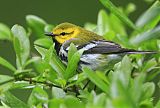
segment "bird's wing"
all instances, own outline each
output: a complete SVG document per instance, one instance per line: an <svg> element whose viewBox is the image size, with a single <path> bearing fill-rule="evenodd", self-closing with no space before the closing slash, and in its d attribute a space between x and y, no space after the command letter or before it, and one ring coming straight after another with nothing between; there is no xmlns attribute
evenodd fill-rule
<svg viewBox="0 0 160 108"><path fill-rule="evenodd" d="M81 45L80 44L75 46L77 47L78 51L79 49L83 49L84 51L83 55L84 54L149 54L158 53L154 51L138 51L133 49L129 49L123 48L118 44L111 41L103 40L94 40L92 41L91 41L85 44ZM74 43L72 40L71 42L67 42L64 46L64 50L67 52L68 52L70 43L72 42Z"/></svg>
<svg viewBox="0 0 160 108"><path fill-rule="evenodd" d="M79 49L83 48L84 50L84 54L113 54L116 53L114 54L118 53L122 53L126 51L128 51L128 50L121 47L120 45L110 41L103 40L100 40L96 41L89 41L91 42L77 47L77 49Z"/></svg>

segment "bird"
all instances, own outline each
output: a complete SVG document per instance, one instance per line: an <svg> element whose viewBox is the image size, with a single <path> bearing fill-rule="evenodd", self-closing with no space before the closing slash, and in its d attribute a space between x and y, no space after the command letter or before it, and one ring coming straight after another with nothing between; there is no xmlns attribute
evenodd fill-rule
<svg viewBox="0 0 160 108"><path fill-rule="evenodd" d="M68 61L67 56L68 58L68 53L71 42L72 43L76 46L77 50L83 49L84 52L83 53L80 58L80 60L78 64L78 69L81 70L82 70L83 67L86 66L93 70L100 70L104 71L105 69L109 69L113 68L114 65L122 60L123 57L128 54L151 54L156 52L154 51L139 51L137 50L124 48L119 45L119 44L112 41L109 41L103 38L104 37L97 34L94 32L84 29L84 28L71 23L66 22L58 25L50 32L45 33L45 35L52 37L52 39L55 44L55 49L57 53L58 57L59 56L63 63L67 65Z"/></svg>

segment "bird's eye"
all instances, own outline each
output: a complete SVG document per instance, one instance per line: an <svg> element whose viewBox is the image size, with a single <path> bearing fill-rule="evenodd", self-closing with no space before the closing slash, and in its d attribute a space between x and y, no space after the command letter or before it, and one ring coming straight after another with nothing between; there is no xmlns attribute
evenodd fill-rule
<svg viewBox="0 0 160 108"><path fill-rule="evenodd" d="M61 33L59 34L63 36L67 34L65 32L61 32L63 33Z"/></svg>

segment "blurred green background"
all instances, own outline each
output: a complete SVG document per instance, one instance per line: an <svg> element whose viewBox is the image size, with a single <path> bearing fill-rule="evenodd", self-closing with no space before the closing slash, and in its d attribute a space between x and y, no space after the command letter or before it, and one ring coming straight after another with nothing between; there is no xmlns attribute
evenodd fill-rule
<svg viewBox="0 0 160 108"><path fill-rule="evenodd" d="M0 3L0 11L1 15L0 18L0 22L3 22L11 26L15 24L16 23L24 25L25 23L25 16L29 14L33 14L39 16L43 18L50 23L57 24L55 23L60 23L66 21L74 23L79 25L83 25L86 22L92 22L96 23L97 15L99 10L103 8L104 8L101 3L97 0L45 0L47 1L41 0L1 0ZM130 2L134 3L137 7L137 11L133 13L130 17L133 20L135 20L139 14L143 12L148 6L144 1L145 0L110 0L117 6L122 6L124 7Z"/></svg>
<svg viewBox="0 0 160 108"><path fill-rule="evenodd" d="M83 26L84 23L89 22L96 23L97 21L97 15L100 9L105 9L101 3L97 0L1 0L0 3L0 11L1 15L0 18L0 22L6 24L10 27L11 27L15 24L19 24L25 26L26 26L25 20L25 16L29 14L32 14L38 16L42 18L46 21L51 24L56 24L64 22L70 22L78 25ZM110 0L117 6L121 7L126 7L128 3L133 2L136 6L136 11L134 12L129 16L132 21L135 22L139 15L143 13L150 5L151 4L148 4L142 0ZM15 65L15 54L12 46L10 42L6 41L0 41L0 56L7 59L9 61L13 64ZM6 74L10 74L7 69L0 67L0 73ZM26 90L22 90L18 92L20 98L22 94L27 93ZM23 95L26 100L25 96L27 95Z"/></svg>

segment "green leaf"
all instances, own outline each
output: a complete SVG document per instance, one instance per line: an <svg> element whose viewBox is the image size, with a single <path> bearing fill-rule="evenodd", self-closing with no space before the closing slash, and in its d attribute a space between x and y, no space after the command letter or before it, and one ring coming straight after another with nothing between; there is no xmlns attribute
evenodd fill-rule
<svg viewBox="0 0 160 108"><path fill-rule="evenodd" d="M14 72L16 71L16 68L6 60L4 58L0 57L0 65L1 65L9 69Z"/></svg>
<svg viewBox="0 0 160 108"><path fill-rule="evenodd" d="M11 32L8 26L2 23L0 23L0 40L10 40L11 41L12 40L11 33Z"/></svg>
<svg viewBox="0 0 160 108"><path fill-rule="evenodd" d="M45 54L45 58L44 57L45 65L44 66L46 65L47 68L45 69L45 72L46 74L45 75L50 81L55 82L55 79L57 78L57 73L54 71L54 69L51 68L51 66L49 65L49 63L52 58L52 56L54 51L54 47L52 46L49 48L49 50L47 50L46 54ZM47 69L48 68L48 69Z"/></svg>
<svg viewBox="0 0 160 108"><path fill-rule="evenodd" d="M91 92L89 97L87 97L89 102L91 105L91 106L95 106L97 108L98 107L99 108L103 108L105 106L106 100L107 95L104 93L102 93L98 95L95 94L97 93L93 91Z"/></svg>
<svg viewBox="0 0 160 108"><path fill-rule="evenodd" d="M15 39L14 46L15 44L15 50L17 54L18 54L20 58L18 58L21 64L24 65L28 58L30 53L30 43L27 35L25 30L22 26L18 25L14 25L11 30Z"/></svg>
<svg viewBox="0 0 160 108"><path fill-rule="evenodd" d="M12 108L28 108L30 107L23 102L17 98L9 92L5 92L4 95L4 97L2 99L3 102L7 105Z"/></svg>
<svg viewBox="0 0 160 108"><path fill-rule="evenodd" d="M0 95L4 95L2 94L10 89L12 89L14 84L15 78L12 77L7 75L0 75Z"/></svg>
<svg viewBox="0 0 160 108"><path fill-rule="evenodd" d="M40 60L40 57L36 56L37 57L32 57L31 59L27 60L25 64L24 63L24 67L25 67L31 64L31 63L35 63L36 61Z"/></svg>
<svg viewBox="0 0 160 108"><path fill-rule="evenodd" d="M14 78L10 76L6 75L0 75L0 85L1 85L8 82L13 81L14 81Z"/></svg>
<svg viewBox="0 0 160 108"><path fill-rule="evenodd" d="M146 76L144 73L139 74L137 77L135 77L132 84L130 88L130 92L132 92L131 95L131 96L135 103L136 103L140 102L141 96L142 98L143 88L143 84L145 80Z"/></svg>
<svg viewBox="0 0 160 108"><path fill-rule="evenodd" d="M102 36L107 40L112 41L113 41L116 36L116 33L113 31L111 30L109 31Z"/></svg>
<svg viewBox="0 0 160 108"><path fill-rule="evenodd" d="M109 18L107 14L104 10L100 10L98 14L97 27L97 31L99 35L103 35L107 32L109 31L109 26L110 28L109 22Z"/></svg>
<svg viewBox="0 0 160 108"><path fill-rule="evenodd" d="M50 45L49 51L48 49L45 55L45 59L44 57L45 62L49 63L49 62L52 57L54 49L53 44L51 47Z"/></svg>
<svg viewBox="0 0 160 108"><path fill-rule="evenodd" d="M117 80L118 81L114 81L114 84L113 82L110 90L110 92L109 90L112 99L111 100L113 104L114 107L116 108L117 106L121 106L123 108L136 108L138 102L135 104L133 100L130 95L133 91L129 91L129 87L127 88L125 88L122 84L122 83ZM127 104L126 102L127 100Z"/></svg>
<svg viewBox="0 0 160 108"><path fill-rule="evenodd" d="M130 19L124 14L120 11L118 9L110 0L98 0L107 8L114 14L123 22L125 23L130 27L134 29L136 29L136 27Z"/></svg>
<svg viewBox="0 0 160 108"><path fill-rule="evenodd" d="M62 79L60 75L60 78L56 79L55 80L55 84L57 84L61 86L63 88L67 87L66 86L66 82L67 83L65 79L63 77Z"/></svg>
<svg viewBox="0 0 160 108"><path fill-rule="evenodd" d="M87 30L95 32L97 27L96 28L96 24L93 24L88 22L84 24L84 28Z"/></svg>
<svg viewBox="0 0 160 108"><path fill-rule="evenodd" d="M54 98L63 98L67 95L66 94L63 90L64 89L53 87L52 88L52 94Z"/></svg>
<svg viewBox="0 0 160 108"><path fill-rule="evenodd" d="M43 48L36 46L35 45L36 50L42 55L42 59L40 59L34 63L35 66L38 72L44 75L49 81L54 82L55 82L56 77L57 79L57 74L55 70L49 65L51 58L52 60L53 51L54 49L52 45L49 50L47 50Z"/></svg>
<svg viewBox="0 0 160 108"><path fill-rule="evenodd" d="M57 75L58 76L56 72L54 70L50 69L50 71L48 68L48 72L46 69L44 76L45 74L46 79L56 84L55 78L56 79L57 79Z"/></svg>
<svg viewBox="0 0 160 108"><path fill-rule="evenodd" d="M130 86L131 77L132 65L130 60L126 55L122 60L122 61L115 65L115 69L114 70L116 71L112 72L112 74L110 87L110 91L109 92L113 102L113 106L115 106L115 107L119 105L125 108L132 107L130 108L135 108L136 104L135 106L133 99L131 97L131 93L134 91L129 91L131 87ZM127 100L127 104L126 102Z"/></svg>
<svg viewBox="0 0 160 108"><path fill-rule="evenodd" d="M58 73L59 77L64 78L66 68L57 55L55 49L54 49L53 53L52 58L51 58L49 63L54 70ZM54 45L53 46L54 48Z"/></svg>
<svg viewBox="0 0 160 108"><path fill-rule="evenodd" d="M129 39L127 36L116 35L116 38L119 44L120 42L124 47L133 48L134 48L132 44L131 46L131 42L130 44Z"/></svg>
<svg viewBox="0 0 160 108"><path fill-rule="evenodd" d="M21 54L21 49L20 42L17 37L14 37L13 40L14 48L16 55L16 60L17 64L16 62L18 68L22 67L22 61L21 57L22 59Z"/></svg>
<svg viewBox="0 0 160 108"><path fill-rule="evenodd" d="M158 23L160 20L160 12L159 14L160 10L160 1L156 1L151 8L150 8L141 16L140 17L137 21L136 23L137 27L143 28L143 30L145 30L146 32L146 30L154 28Z"/></svg>
<svg viewBox="0 0 160 108"><path fill-rule="evenodd" d="M122 37L127 36L127 34L124 26L120 19L118 19L118 17L111 13L109 17L110 27L110 29L116 33L117 35L121 35L121 37L124 36ZM108 35L108 37L109 37L109 36Z"/></svg>
<svg viewBox="0 0 160 108"><path fill-rule="evenodd" d="M14 80L12 79L9 80L0 84L0 100L1 98L1 97L4 93L5 92L11 89L12 89L14 82Z"/></svg>
<svg viewBox="0 0 160 108"><path fill-rule="evenodd" d="M69 62L74 54L75 52L76 54L77 50L76 46L72 43L71 43L69 48L68 55L68 60Z"/></svg>
<svg viewBox="0 0 160 108"><path fill-rule="evenodd" d="M62 108L60 107L65 108L76 108L74 107L79 108L86 108L84 104L82 103L84 102L82 102L78 99L75 97L68 95L70 96L67 96L63 99L55 99L55 98L50 101L49 102L49 108Z"/></svg>
<svg viewBox="0 0 160 108"><path fill-rule="evenodd" d="M54 52L54 46L52 46L54 45L50 46L49 50L46 51L48 52L46 52L44 60L48 63L49 63L49 62L52 58L52 56Z"/></svg>
<svg viewBox="0 0 160 108"><path fill-rule="evenodd" d="M98 87L103 91L106 93L108 93L109 89L109 88L107 84L102 81L104 80L102 80L97 76L95 72L90 69L86 67L85 66L82 70L84 71L82 72L86 72L85 73L90 80Z"/></svg>
<svg viewBox="0 0 160 108"><path fill-rule="evenodd" d="M66 69L64 77L66 78L64 79L68 79L72 77L73 77L73 76L75 73L77 69L78 64L81 56L82 55L84 50L80 50L75 53L74 54L70 59L70 61L68 61L67 69Z"/></svg>
<svg viewBox="0 0 160 108"><path fill-rule="evenodd" d="M28 25L33 31L36 35L38 37L44 37L44 28L47 24L45 21L37 16L31 15L27 15L26 17L26 21Z"/></svg>
<svg viewBox="0 0 160 108"><path fill-rule="evenodd" d="M67 108L86 108L83 103L79 101L80 100L72 96L66 96L64 101L64 105L65 104Z"/></svg>
<svg viewBox="0 0 160 108"><path fill-rule="evenodd" d="M64 65L57 56L56 52L53 48L52 58L51 56L49 63L52 68L56 71L61 78L63 78L65 71L65 66ZM45 58L46 54L46 53L48 50L41 47L35 45L35 49L41 54L43 60ZM54 44L53 46L50 46L54 48Z"/></svg>
<svg viewBox="0 0 160 108"><path fill-rule="evenodd" d="M62 104L64 103L64 100L62 99L57 99L53 98L55 99L50 100L48 104L48 108L61 108L59 107L63 105Z"/></svg>
<svg viewBox="0 0 160 108"><path fill-rule="evenodd" d="M19 79L22 78L30 78L35 77L35 73L32 72L32 69L24 69L22 70L17 70L15 74L14 73L15 78L18 77Z"/></svg>
<svg viewBox="0 0 160 108"><path fill-rule="evenodd" d="M150 41L154 39L156 39L160 38L160 26L157 27L151 30L140 34L135 37L134 37L129 41L135 46L137 46L145 42Z"/></svg>
<svg viewBox="0 0 160 108"><path fill-rule="evenodd" d="M153 102L151 100L147 99L141 102L140 103L139 107L142 108L153 108Z"/></svg>
<svg viewBox="0 0 160 108"><path fill-rule="evenodd" d="M44 71L49 69L45 67L46 65L45 64L47 63L44 62L44 58L43 60L40 56L39 59L33 63L37 73L39 74L43 74L41 73L46 72Z"/></svg>
<svg viewBox="0 0 160 108"><path fill-rule="evenodd" d="M46 38L39 38L41 39L36 39L38 40L34 41L34 45L40 46L46 48L47 49L51 48L50 47L53 43L50 39Z"/></svg>
<svg viewBox="0 0 160 108"><path fill-rule="evenodd" d="M53 30L54 26L55 25L47 24L44 29L45 32L51 32Z"/></svg>
<svg viewBox="0 0 160 108"><path fill-rule="evenodd" d="M115 79L119 79L117 80L122 83L122 84L125 88L128 87L128 86L130 79L132 69L132 65L130 60L128 56L124 56L126 57L123 57L122 61L118 64L117 65L117 66L115 70L115 74L114 72L115 76L114 74Z"/></svg>
<svg viewBox="0 0 160 108"><path fill-rule="evenodd" d="M148 82L144 84L143 83L143 88L141 89L143 89L142 93L143 93L141 98L144 100L147 99L151 98L155 90L155 84L152 82Z"/></svg>
<svg viewBox="0 0 160 108"><path fill-rule="evenodd" d="M42 57L43 60L45 57L45 55L47 51L48 50L44 48L36 45L34 46L35 48Z"/></svg>
<svg viewBox="0 0 160 108"><path fill-rule="evenodd" d="M48 99L48 95L47 95L46 91L45 91L40 87L36 86L38 87L36 87L33 89L31 94L28 100L28 103L30 107L37 106L39 104L43 104L47 103Z"/></svg>
<svg viewBox="0 0 160 108"><path fill-rule="evenodd" d="M104 81L105 83L109 85L109 80L105 74L106 73L97 71L96 73L98 77Z"/></svg>
<svg viewBox="0 0 160 108"><path fill-rule="evenodd" d="M3 106L0 106L0 108L10 108L10 107L6 105L2 100L1 103Z"/></svg>
<svg viewBox="0 0 160 108"><path fill-rule="evenodd" d="M156 104L154 108L160 108L160 99Z"/></svg>
<svg viewBox="0 0 160 108"><path fill-rule="evenodd" d="M136 10L136 5L132 3L129 3L126 8L125 13L128 15Z"/></svg>
<svg viewBox="0 0 160 108"><path fill-rule="evenodd" d="M150 60L149 60L143 65L143 69L142 72L147 72L155 67L157 64L156 60L154 58Z"/></svg>
<svg viewBox="0 0 160 108"><path fill-rule="evenodd" d="M65 87L70 87L71 86L80 84L81 82L87 79L87 75L86 77L85 73L81 72L83 73L77 74L69 79L68 82L70 83Z"/></svg>
<svg viewBox="0 0 160 108"><path fill-rule="evenodd" d="M36 86L34 84L30 84L26 81L18 81L14 82L11 88L12 89L25 89L34 88Z"/></svg>

